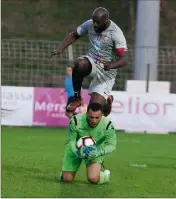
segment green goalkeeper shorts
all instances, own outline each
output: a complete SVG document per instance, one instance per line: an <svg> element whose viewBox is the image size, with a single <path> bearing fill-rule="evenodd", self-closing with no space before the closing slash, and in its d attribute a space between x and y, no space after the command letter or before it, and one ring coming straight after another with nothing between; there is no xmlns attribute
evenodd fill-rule
<svg viewBox="0 0 176 199"><path fill-rule="evenodd" d="M69 171L74 172L78 171L81 165L82 161L83 160L79 158L71 151L70 147L66 147L66 148L63 160L62 171ZM84 161L86 165L86 166L91 163L100 163L100 165L103 161L103 156L99 157L98 157L94 159L90 160L85 159Z"/></svg>

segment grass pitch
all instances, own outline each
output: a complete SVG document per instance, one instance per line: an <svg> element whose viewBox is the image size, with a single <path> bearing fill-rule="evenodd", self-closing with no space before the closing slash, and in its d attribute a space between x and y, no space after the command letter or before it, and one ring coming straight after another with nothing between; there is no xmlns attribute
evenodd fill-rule
<svg viewBox="0 0 176 199"><path fill-rule="evenodd" d="M85 165L83 164L73 183L69 184L59 183L57 179L61 168L67 134L65 129L47 128L11 128L3 127L1 137L1 151L2 155L1 180L2 186L1 197L16 197L20 198L31 197L37 198L38 197L46 198L67 197L73 198L86 197L97 197L101 198L110 197L147 197L176 197L176 135L160 135L138 134L129 134L117 133L118 146L115 152L105 157L105 165L111 172L111 179L109 184L103 185L91 185L86 181Z"/></svg>

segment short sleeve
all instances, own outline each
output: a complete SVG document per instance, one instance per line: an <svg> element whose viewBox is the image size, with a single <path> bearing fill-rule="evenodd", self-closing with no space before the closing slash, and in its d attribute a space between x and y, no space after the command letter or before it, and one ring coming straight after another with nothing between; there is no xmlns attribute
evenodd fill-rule
<svg viewBox="0 0 176 199"><path fill-rule="evenodd" d="M88 34L88 29L92 24L93 23L92 20L88 20L82 24L81 25L77 27L77 31L78 35L82 36L86 36L84 35Z"/></svg>
<svg viewBox="0 0 176 199"><path fill-rule="evenodd" d="M126 52L127 50L127 45L126 40L123 33L120 28L117 28L114 32L112 36L113 41L115 46L115 49L124 48Z"/></svg>

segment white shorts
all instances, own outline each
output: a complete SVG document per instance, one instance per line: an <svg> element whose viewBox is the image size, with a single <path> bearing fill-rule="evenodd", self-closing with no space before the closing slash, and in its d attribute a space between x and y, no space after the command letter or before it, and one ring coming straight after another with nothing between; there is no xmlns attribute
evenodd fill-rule
<svg viewBox="0 0 176 199"><path fill-rule="evenodd" d="M86 77L91 79L90 85L88 91L89 89L89 94L95 92L101 95L106 99L107 99L110 94L112 90L113 84L114 86L117 71L116 70L106 71L103 68L103 64L100 65L95 63L93 59L91 57L86 55L81 57L87 57L89 60L92 66L92 70L90 75Z"/></svg>

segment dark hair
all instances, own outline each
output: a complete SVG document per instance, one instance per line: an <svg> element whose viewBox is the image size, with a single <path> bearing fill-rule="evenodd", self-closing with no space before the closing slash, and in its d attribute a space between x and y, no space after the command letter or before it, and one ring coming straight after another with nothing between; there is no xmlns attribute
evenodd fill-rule
<svg viewBox="0 0 176 199"><path fill-rule="evenodd" d="M66 68L72 68L72 66L71 65L67 65Z"/></svg>
<svg viewBox="0 0 176 199"><path fill-rule="evenodd" d="M90 109L95 112L98 111L99 111L103 112L103 108L101 104L97 103L90 103L87 108L87 111L91 110Z"/></svg>

